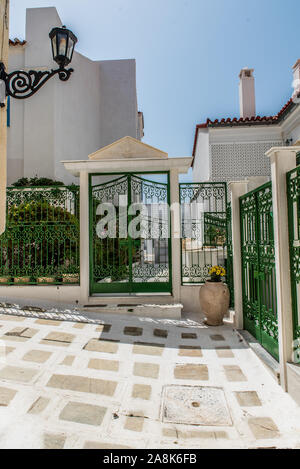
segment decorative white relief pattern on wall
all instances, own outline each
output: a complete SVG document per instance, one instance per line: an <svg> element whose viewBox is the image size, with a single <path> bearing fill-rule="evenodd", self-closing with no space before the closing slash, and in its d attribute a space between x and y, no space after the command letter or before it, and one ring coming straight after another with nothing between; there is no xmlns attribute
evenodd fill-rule
<svg viewBox="0 0 300 469"><path fill-rule="evenodd" d="M284 141L278 141L243 143L234 143L212 144L210 146L210 165L211 181L231 181L243 179L249 176L270 176L270 163L269 158L265 156L265 153L274 146L282 146Z"/></svg>

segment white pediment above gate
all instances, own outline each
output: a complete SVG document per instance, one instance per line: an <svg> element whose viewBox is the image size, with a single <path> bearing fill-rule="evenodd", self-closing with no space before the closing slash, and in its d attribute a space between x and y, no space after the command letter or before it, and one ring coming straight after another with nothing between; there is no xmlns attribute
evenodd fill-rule
<svg viewBox="0 0 300 469"><path fill-rule="evenodd" d="M160 150L146 144L130 136L127 136L89 155L89 159L94 161L99 160L107 160L134 159L168 159L168 154Z"/></svg>

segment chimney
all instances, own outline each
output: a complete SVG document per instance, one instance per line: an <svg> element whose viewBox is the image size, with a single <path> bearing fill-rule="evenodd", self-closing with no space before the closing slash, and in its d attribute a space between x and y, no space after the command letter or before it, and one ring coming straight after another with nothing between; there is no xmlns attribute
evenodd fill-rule
<svg viewBox="0 0 300 469"><path fill-rule="evenodd" d="M294 92L292 97L295 98L297 98L300 92L300 60L299 58L293 67L293 84Z"/></svg>
<svg viewBox="0 0 300 469"><path fill-rule="evenodd" d="M240 104L240 117L245 118L250 118L256 116L255 89L255 80L253 75L254 69L244 68L241 71L239 76L240 80L239 86Z"/></svg>

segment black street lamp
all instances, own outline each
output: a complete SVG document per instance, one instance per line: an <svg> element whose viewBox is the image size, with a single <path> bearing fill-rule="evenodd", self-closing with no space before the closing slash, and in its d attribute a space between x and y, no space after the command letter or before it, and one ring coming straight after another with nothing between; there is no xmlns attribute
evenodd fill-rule
<svg viewBox="0 0 300 469"><path fill-rule="evenodd" d="M57 62L60 68L63 68L71 63L75 45L77 42L77 38L73 33L64 26L61 28L53 28L49 35L52 45L53 60Z"/></svg>
<svg viewBox="0 0 300 469"><path fill-rule="evenodd" d="M0 61L0 95L2 87L3 89L4 87L6 96L0 96L0 106L5 107L5 97L10 96L17 99L23 99L28 98L35 94L50 78L57 74L62 81L66 81L70 78L71 74L74 70L72 68L68 69L65 68L72 60L74 49L77 42L77 37L69 30L64 26L61 28L53 28L49 35L51 40L53 59L59 66L59 68L51 71L41 71L29 70L28 72L24 71L14 71L7 75L4 64Z"/></svg>

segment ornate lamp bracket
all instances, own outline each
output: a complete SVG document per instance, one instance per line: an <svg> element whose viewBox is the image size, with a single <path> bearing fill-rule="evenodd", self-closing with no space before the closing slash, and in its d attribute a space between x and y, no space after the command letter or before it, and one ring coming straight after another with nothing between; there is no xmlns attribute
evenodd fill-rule
<svg viewBox="0 0 300 469"><path fill-rule="evenodd" d="M7 75L4 64L0 61L0 80L5 81L6 95L18 99L25 99L34 95L49 79L58 74L61 81L68 81L73 71L73 68L67 69L61 67L55 70L47 71L37 71L33 70L25 71L14 71Z"/></svg>

